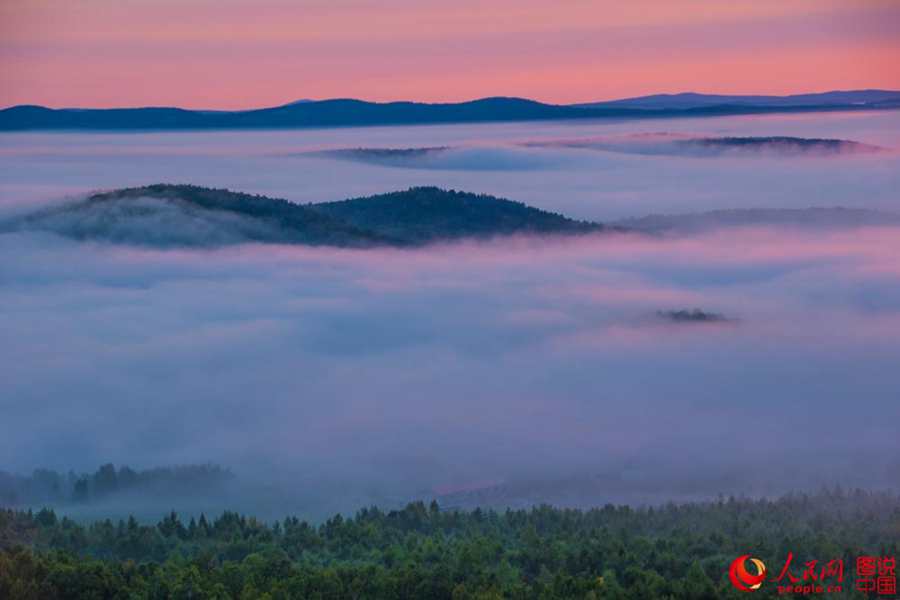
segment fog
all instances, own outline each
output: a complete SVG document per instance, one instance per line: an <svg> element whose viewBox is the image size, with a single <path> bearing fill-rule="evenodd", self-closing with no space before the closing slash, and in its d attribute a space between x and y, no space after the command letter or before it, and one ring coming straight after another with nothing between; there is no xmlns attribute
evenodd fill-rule
<svg viewBox="0 0 900 600"><path fill-rule="evenodd" d="M95 190L167 182L214 186L308 202L339 200L420 185L433 185L506 197L579 218L604 221L656 212L675 213L702 210L763 207L784 208L837 205L896 210L900 176L900 112L883 112L756 116L699 119L585 122L581 121L439 126L349 128L324 130L151 133L48 133L0 134L0 212L38 201L63 198ZM786 136L841 139L885 148L887 152L787 159L778 155L725 157L653 156L575 148L536 148L522 145L569 140L630 136L646 132L709 137L734 136ZM452 149L411 168L321 157L322 151L362 148L431 148L446 146Z"/></svg>
<svg viewBox="0 0 900 600"><path fill-rule="evenodd" d="M554 485L590 480L590 493L574 502L660 501L728 494L770 494L825 485L900 488L900 370L900 227L806 230L765 227L702 231L676 237L609 233L566 239L509 238L408 249L353 250L245 244L215 249L157 249L67 240L48 233L0 233L0 470L27 472L36 467L91 470L104 461L139 466L215 462L231 467L248 488L219 506L254 509L253 486L265 481L267 509L300 512L350 510L372 501L391 502L496 484L525 484L530 500L555 499ZM900 146L900 113L664 121L151 134L5 134L0 137L0 194L5 212L22 211L94 190L167 181L226 187L304 202L332 200L426 184L496 194L580 218L599 219L724 208L834 206L900 211L897 152L803 156L663 156L556 147L523 147L528 142L664 131L706 135L833 137L893 149ZM341 148L407 148L460 147L451 166L404 167L301 154ZM665 319L666 314L697 308L722 320ZM467 152L479 165L462 167Z"/></svg>

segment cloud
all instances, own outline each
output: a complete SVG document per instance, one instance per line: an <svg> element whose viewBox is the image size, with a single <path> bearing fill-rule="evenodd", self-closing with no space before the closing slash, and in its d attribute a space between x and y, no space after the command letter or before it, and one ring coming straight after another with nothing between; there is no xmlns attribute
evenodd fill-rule
<svg viewBox="0 0 900 600"><path fill-rule="evenodd" d="M442 170L487 171L515 171L541 169L557 166L563 161L562 157L543 153L537 153L524 148L506 147L480 147L476 146L459 148L441 146L437 147L402 148L348 148L316 151L298 154L293 156L314 156L394 168Z"/></svg>
<svg viewBox="0 0 900 600"><path fill-rule="evenodd" d="M18 215L6 221L0 220L0 229L14 229L45 231L76 239L102 241L163 247L182 246L214 246L270 239L283 240L285 235L276 224L262 219L255 219L222 210L205 209L177 200L145 197L129 199L123 202L90 202L82 199L57 210L27 214L23 220Z"/></svg>
<svg viewBox="0 0 900 600"><path fill-rule="evenodd" d="M488 193L577 218L601 222L656 213L668 214L734 208L804 208L812 205L897 210L895 190L900 186L900 153L844 154L825 158L766 155L754 158L723 156L710 160L681 156L593 152L570 148L523 148L521 143L626 136L664 131L680 135L712 137L758 137L777 136L847 139L892 149L900 148L896 110L861 114L800 115L632 121L511 123L453 126L347 128L329 130L131 134L4 134L0 158L0 215L55 198L71 197L98 190L166 182L222 187L305 203L338 200L418 186L431 186ZM406 168L310 156L309 152L345 148L419 148L443 146L454 148L430 168Z"/></svg>
<svg viewBox="0 0 900 600"><path fill-rule="evenodd" d="M629 154L650 155L669 155L701 158L720 157L823 157L887 152L887 149L850 140L783 136L710 136L663 132L647 133L576 139L543 140L524 143L526 147L586 149Z"/></svg>
<svg viewBox="0 0 900 600"><path fill-rule="evenodd" d="M239 480L275 482L264 489L279 510L334 510L500 481L527 491L559 488L563 481L591 481L589 500L664 500L723 493L764 493L829 484L897 487L900 477L897 436L900 340L900 228L867 225L850 230L797 230L762 226L664 236L603 235L556 241L525 238L407 250L353 250L244 244L214 249L152 249L68 241L46 233L0 233L0 452L7 470L27 471L36 466L89 471L108 461L142 467L213 460L233 467ZM841 138L898 148L896 113L857 115L714 119L643 123L548 123L290 132L223 132L146 135L69 134L8 136L0 162L0 204L12 211L95 189L168 181L225 187L303 202L335 200L426 184L489 193L582 218L598 219L725 208L835 206L897 210L898 159L895 153L836 156L828 159L781 157L697 159L552 148L522 151L551 156L554 166L516 170L409 169L286 154L329 148L509 147L523 141L667 131L711 136L770 135ZM669 323L656 312L696 308L738 320L725 326Z"/></svg>
<svg viewBox="0 0 900 600"><path fill-rule="evenodd" d="M345 250L247 245L215 250L147 250L74 243L33 234L0 234L3 255L0 329L8 343L0 351L5 435L0 448L16 468L93 466L107 460L143 465L216 460L243 474L293 472L317 483L340 481L357 499L419 493L483 481L514 481L620 473L604 490L611 497L668 497L676 480L692 494L771 491L824 482L879 486L896 484L898 445L889 425L899 416L895 400L900 381L890 366L900 347L900 281L897 277L900 228L806 235L758 229L674 239L611 235L552 241L526 238L408 250ZM687 327L662 321L655 314L687 306L741 318L736 327Z"/></svg>

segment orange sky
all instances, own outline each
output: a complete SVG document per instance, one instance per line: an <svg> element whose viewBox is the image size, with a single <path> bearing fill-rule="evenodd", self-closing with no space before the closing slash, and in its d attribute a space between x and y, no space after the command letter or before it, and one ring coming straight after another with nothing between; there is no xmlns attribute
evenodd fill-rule
<svg viewBox="0 0 900 600"><path fill-rule="evenodd" d="M900 2L892 0L553 0L459 0L442 2L419 0L0 0L0 106L29 103L51 106L99 106L175 105L193 108L245 108L276 105L302 98L356 97L373 100L456 101L494 95L524 96L550 102L591 101L660 92L788 93L874 87L900 90Z"/></svg>

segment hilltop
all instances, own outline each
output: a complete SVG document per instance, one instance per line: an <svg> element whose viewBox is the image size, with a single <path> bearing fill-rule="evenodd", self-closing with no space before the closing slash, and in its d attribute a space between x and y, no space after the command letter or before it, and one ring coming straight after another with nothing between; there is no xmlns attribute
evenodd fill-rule
<svg viewBox="0 0 900 600"><path fill-rule="evenodd" d="M354 226L368 228L382 235L412 243L425 243L429 241L526 233L537 234L559 234L586 233L603 229L599 224L573 220L558 214L531 207L524 204L487 195L440 189L436 187L418 187L403 191L327 203L308 205L311 209Z"/></svg>

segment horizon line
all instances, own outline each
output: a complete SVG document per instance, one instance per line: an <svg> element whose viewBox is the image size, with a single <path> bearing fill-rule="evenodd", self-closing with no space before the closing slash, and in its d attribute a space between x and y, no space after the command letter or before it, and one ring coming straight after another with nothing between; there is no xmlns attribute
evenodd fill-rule
<svg viewBox="0 0 900 600"><path fill-rule="evenodd" d="M401 104L445 105L463 104L495 99L522 100L552 106L568 107L581 105L607 103L662 96L679 96L688 95L734 97L748 97L784 99L799 96L860 92L887 92L900 94L900 90L876 87L845 89L827 89L820 91L804 91L787 94L776 94L755 92L737 93L702 92L691 90L669 92L663 91L647 94L563 103L550 102L524 96L506 95L489 95L454 101L450 100L430 101L404 99L394 100L371 100L360 97L340 96L321 98L311 98L307 97L287 101L283 103L245 108L188 108L174 104L156 104L121 106L54 106L46 104L24 103L2 106L0 110L27 107L41 108L51 110L125 110L148 109L173 109L194 112L213 112L232 113L279 108L294 104L315 103L334 101L352 101L378 105Z"/></svg>

